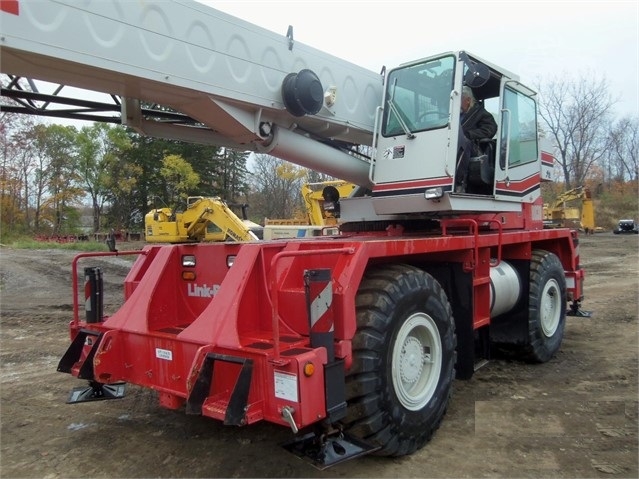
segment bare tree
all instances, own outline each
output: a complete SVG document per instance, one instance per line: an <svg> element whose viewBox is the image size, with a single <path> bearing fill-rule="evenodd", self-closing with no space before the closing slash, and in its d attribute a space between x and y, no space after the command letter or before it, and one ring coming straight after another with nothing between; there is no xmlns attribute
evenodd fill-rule
<svg viewBox="0 0 639 479"><path fill-rule="evenodd" d="M47 188L47 172L50 159L46 153L47 135L47 127L43 124L34 125L34 127L30 133L34 146L36 152L34 158L34 172L31 179L32 200L34 212L33 230L38 234L41 230L44 206L46 202L45 196Z"/></svg>
<svg viewBox="0 0 639 479"><path fill-rule="evenodd" d="M626 180L639 181L639 118L624 117L617 122L612 128L610 134L610 147L607 167L609 179L621 181Z"/></svg>
<svg viewBox="0 0 639 479"><path fill-rule="evenodd" d="M608 85L605 78L588 78L584 76L577 80L557 77L538 87L541 93L540 115L546 124L546 130L549 137L554 140L559 151L559 161L562 168L567 189L583 184L592 166L606 155L609 139L609 124L613 102L608 92Z"/></svg>
<svg viewBox="0 0 639 479"><path fill-rule="evenodd" d="M15 132L14 139L15 143L18 147L19 154L17 160L17 166L19 169L20 180L23 190L22 203L20 207L24 212L25 226L32 227L30 201L33 194L30 188L32 179L36 166L35 159L38 153L36 149L36 145L33 140L34 136L35 121L33 117L25 115L21 115L20 127L19 131Z"/></svg>
<svg viewBox="0 0 639 479"><path fill-rule="evenodd" d="M257 154L252 168L252 193L250 199L251 211L255 216L271 218L294 218L296 213L302 210L301 192L301 185L306 176L306 170L293 164L266 154Z"/></svg>

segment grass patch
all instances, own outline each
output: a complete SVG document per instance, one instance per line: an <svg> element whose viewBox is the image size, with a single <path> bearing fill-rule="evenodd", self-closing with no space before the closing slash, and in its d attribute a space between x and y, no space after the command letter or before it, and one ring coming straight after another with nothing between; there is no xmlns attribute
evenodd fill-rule
<svg viewBox="0 0 639 479"><path fill-rule="evenodd" d="M92 241L61 242L53 241L37 241L31 238L21 238L2 244L5 246L20 249L38 250L47 249L55 249L86 252L97 252L108 251L108 248L105 243Z"/></svg>

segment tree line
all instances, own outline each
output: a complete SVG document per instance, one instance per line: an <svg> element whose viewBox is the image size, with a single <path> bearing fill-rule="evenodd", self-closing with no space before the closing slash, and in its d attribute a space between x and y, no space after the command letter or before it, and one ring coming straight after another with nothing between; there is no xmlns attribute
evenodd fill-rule
<svg viewBox="0 0 639 479"><path fill-rule="evenodd" d="M3 233L64 235L79 232L79 207L88 204L91 212L93 232L110 229L140 230L144 215L151 206L157 203L178 208L187 195L221 196L235 198L246 194L248 186L245 154L225 151L219 148L144 137L129 129L104 123L96 123L78 129L73 126L49 125L37 122L32 116L4 114L0 130L2 152L0 169L2 221Z"/></svg>
<svg viewBox="0 0 639 479"><path fill-rule="evenodd" d="M0 203L2 236L31 235L61 236L82 233L80 211L89 209L92 217L91 232L105 232L111 229L142 232L145 214L153 208L166 206L176 210L185 209L188 196L220 197L241 215L243 205L248 205L249 219L260 223L266 218L288 218L303 215L300 190L303 182L325 180L329 177L263 154L255 155L251 172L248 165L249 153L225 148L143 136L128 128L106 123L95 123L79 128L39 122L35 116L3 113L0 125Z"/></svg>

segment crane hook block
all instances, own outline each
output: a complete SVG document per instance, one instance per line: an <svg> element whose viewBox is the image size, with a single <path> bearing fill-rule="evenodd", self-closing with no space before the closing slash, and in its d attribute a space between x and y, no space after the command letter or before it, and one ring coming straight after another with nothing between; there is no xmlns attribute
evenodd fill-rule
<svg viewBox="0 0 639 479"><path fill-rule="evenodd" d="M308 69L304 69L297 73L289 73L283 80L281 90L284 104L288 112L297 117L300 117L309 114L314 115L321 109L324 97L322 85L317 75L312 71Z"/></svg>

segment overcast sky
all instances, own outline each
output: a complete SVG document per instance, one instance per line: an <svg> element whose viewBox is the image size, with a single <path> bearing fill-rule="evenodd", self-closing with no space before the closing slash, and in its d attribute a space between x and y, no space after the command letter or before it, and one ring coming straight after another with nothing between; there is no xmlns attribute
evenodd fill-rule
<svg viewBox="0 0 639 479"><path fill-rule="evenodd" d="M295 40L375 71L384 66L391 68L401 63L451 50L466 50L488 61L520 75L522 82L532 86L539 80L563 77L576 80L584 77L604 78L609 82L609 94L620 101L614 106L618 115L639 115L639 5L638 1L499 1L370 1L336 0L258 1L241 0L229 1L200 0L208 5L277 33L285 34L289 25L293 25Z"/></svg>

